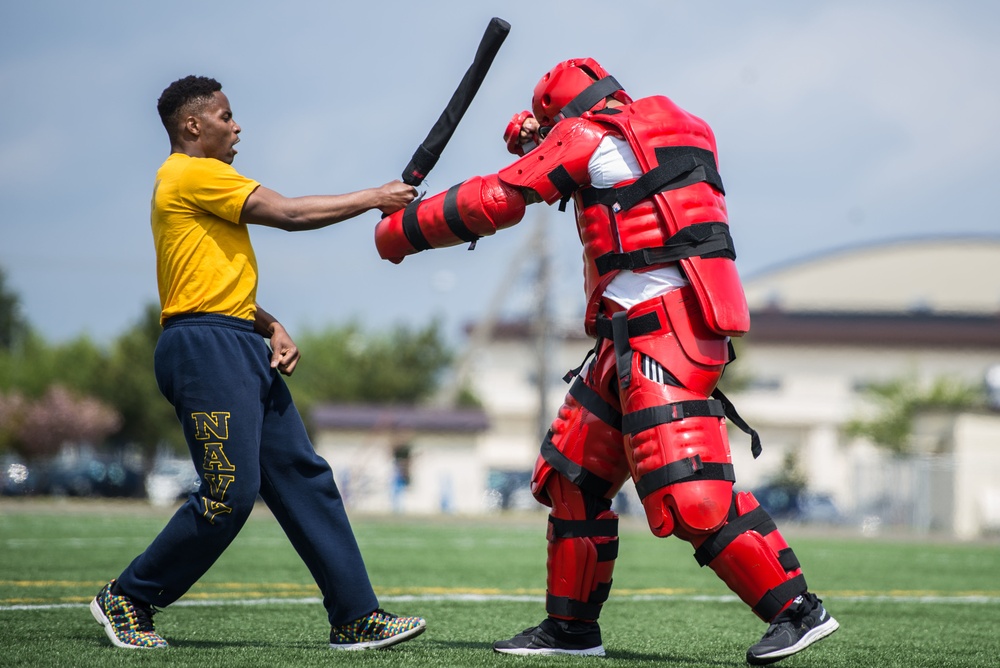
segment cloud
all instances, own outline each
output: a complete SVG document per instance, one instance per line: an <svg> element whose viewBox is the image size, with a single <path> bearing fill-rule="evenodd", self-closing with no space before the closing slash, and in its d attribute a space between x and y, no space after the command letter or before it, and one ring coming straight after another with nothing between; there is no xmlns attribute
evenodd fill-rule
<svg viewBox="0 0 1000 668"><path fill-rule="evenodd" d="M942 172L959 174L965 169L993 162L1000 138L995 119L1000 116L1000 87L990 85L1000 64L1000 45L989 35L970 34L967 23L959 23L948 6L916 6L902 12L896 4L864 4L824 5L819 12L795 19L773 15L768 22L758 21L742 40L721 49L705 66L696 68L692 77L718 83L705 89L713 108L724 109L724 122L734 124L749 117L745 130L757 123L764 132L777 130L776 143L783 142L782 134L796 138L804 148L836 154L850 149L856 185L868 184L871 195L912 188L913 183L939 178ZM788 146L799 164L806 152Z"/></svg>

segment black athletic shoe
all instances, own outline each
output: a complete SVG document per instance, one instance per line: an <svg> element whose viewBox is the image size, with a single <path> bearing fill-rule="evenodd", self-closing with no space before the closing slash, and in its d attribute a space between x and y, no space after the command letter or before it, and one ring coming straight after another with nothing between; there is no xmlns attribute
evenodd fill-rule
<svg viewBox="0 0 1000 668"><path fill-rule="evenodd" d="M493 646L494 652L519 655L555 655L604 656L605 652L602 643L599 625L595 622L571 621L546 618L540 625L527 629L510 639L495 642Z"/></svg>
<svg viewBox="0 0 1000 668"><path fill-rule="evenodd" d="M774 619L759 643L748 649L746 657L747 662L754 665L765 665L778 661L801 651L823 638L831 634L839 628L839 624L824 608L821 600L811 593L807 593L797 598L793 604Z"/></svg>

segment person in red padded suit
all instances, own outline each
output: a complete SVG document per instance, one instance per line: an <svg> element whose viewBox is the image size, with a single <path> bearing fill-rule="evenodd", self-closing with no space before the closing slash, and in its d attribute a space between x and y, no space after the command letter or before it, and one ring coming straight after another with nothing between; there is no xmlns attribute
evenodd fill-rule
<svg viewBox="0 0 1000 668"><path fill-rule="evenodd" d="M383 219L376 228L376 245L381 257L398 264L408 254L475 241L520 221L528 204L573 201L583 250L587 333L597 340L592 356L582 365L542 445L530 486L537 500L549 507L546 619L510 639L493 643L494 651L511 654L605 655L597 619L609 594L618 546L618 515L611 509L612 499L629 477L634 481L652 533L660 537L674 535L693 544L698 564L710 567L770 628L746 654L750 664L768 664L800 651L839 628L818 597L809 591L799 563L767 513L749 492L733 492L735 478L725 424L727 417L751 435L755 457L761 451L758 439L716 387L732 354L729 337L745 335L751 322L736 264L712 128L662 95L633 100L593 58L566 60L544 75L533 91L532 110L515 115L504 134L510 152L522 157L496 174L471 178L438 195L417 201Z"/></svg>

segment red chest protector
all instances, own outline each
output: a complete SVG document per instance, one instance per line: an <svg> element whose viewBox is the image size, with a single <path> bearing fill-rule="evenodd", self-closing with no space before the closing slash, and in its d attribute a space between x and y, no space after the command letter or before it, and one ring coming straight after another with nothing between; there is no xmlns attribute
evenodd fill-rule
<svg viewBox="0 0 1000 668"><path fill-rule="evenodd" d="M608 189L585 188L574 194L579 231L585 250L587 287L589 299L587 325L590 331L603 289L619 271L626 269L637 271L678 261L693 288L709 328L720 335L741 336L749 330L749 311L735 263L735 253L729 231L722 183L718 173L714 135L706 123L678 107L665 96L643 98L616 109L617 113L587 113L581 118L612 129L629 143L644 173L640 178Z"/></svg>

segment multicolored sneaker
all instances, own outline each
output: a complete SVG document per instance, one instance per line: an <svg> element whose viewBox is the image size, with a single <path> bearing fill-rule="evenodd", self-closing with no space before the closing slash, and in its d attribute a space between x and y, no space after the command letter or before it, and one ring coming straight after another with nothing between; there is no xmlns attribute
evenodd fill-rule
<svg viewBox="0 0 1000 668"><path fill-rule="evenodd" d="M597 622L562 620L549 617L542 621L538 626L526 629L511 639L493 642L494 652L518 655L544 655L605 656L605 651L602 644L600 628Z"/></svg>
<svg viewBox="0 0 1000 668"><path fill-rule="evenodd" d="M828 613L817 596L808 592L799 597L773 620L761 640L747 650L746 661L752 665L768 665L799 652L836 631L840 624Z"/></svg>
<svg viewBox="0 0 1000 668"><path fill-rule="evenodd" d="M168 643L155 632L152 617L157 611L152 606L146 605L122 595L114 595L111 590L116 580L112 580L100 592L90 604L90 609L93 616L103 627L111 642L118 647L143 649L168 647Z"/></svg>
<svg viewBox="0 0 1000 668"><path fill-rule="evenodd" d="M330 648L340 650L362 650L388 647L415 637L423 633L426 628L425 619L418 617L402 617L378 609L373 612L348 624L331 627Z"/></svg>

